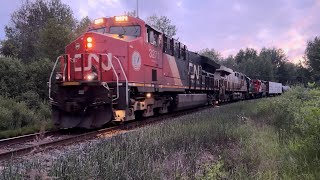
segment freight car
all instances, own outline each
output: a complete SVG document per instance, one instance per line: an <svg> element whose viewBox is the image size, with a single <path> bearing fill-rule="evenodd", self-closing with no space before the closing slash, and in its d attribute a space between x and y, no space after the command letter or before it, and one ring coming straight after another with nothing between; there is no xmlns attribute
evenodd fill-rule
<svg viewBox="0 0 320 180"><path fill-rule="evenodd" d="M116 16L114 17L96 19L88 28L88 31L66 46L64 54L58 57L50 76L49 85L49 96L52 107L53 123L60 128L68 128L79 127L91 129L100 127L111 121L120 122L134 120L138 116L149 117L156 113L161 114L173 111L186 109L217 102L245 99L250 97L250 78L241 73L217 64L211 59L188 50L187 46L176 40L167 36L138 18L129 16Z"/></svg>
<svg viewBox="0 0 320 180"><path fill-rule="evenodd" d="M280 83L268 81L266 82L267 92L267 96L271 96L280 95L282 94L282 89L283 85Z"/></svg>

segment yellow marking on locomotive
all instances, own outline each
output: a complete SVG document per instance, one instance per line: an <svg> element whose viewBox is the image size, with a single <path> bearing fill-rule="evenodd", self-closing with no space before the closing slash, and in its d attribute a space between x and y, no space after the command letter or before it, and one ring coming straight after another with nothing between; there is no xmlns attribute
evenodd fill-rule
<svg viewBox="0 0 320 180"><path fill-rule="evenodd" d="M182 86L168 85L159 85L159 88L174 88L187 89L190 87L186 86ZM127 85L132 86L147 87L154 87L154 84L150 84L138 83L130 83Z"/></svg>
<svg viewBox="0 0 320 180"><path fill-rule="evenodd" d="M63 82L63 86L69 86L80 85L80 82Z"/></svg>

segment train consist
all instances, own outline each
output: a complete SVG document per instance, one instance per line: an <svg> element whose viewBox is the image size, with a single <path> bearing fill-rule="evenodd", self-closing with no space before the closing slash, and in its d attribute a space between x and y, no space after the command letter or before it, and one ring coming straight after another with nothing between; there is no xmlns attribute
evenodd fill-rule
<svg viewBox="0 0 320 180"><path fill-rule="evenodd" d="M49 96L52 107L52 113L54 124L60 128L68 128L79 127L91 129L100 127L111 121L117 121L121 122L133 120L140 116L147 117L179 110L186 109L208 104L282 94L282 83L268 82L256 79L252 79L241 73L220 65L208 58L188 50L187 46L176 40L167 36L138 18L127 16L116 16L114 17L97 19L88 27L88 31L66 46L65 54L58 57L50 77L49 86Z"/></svg>

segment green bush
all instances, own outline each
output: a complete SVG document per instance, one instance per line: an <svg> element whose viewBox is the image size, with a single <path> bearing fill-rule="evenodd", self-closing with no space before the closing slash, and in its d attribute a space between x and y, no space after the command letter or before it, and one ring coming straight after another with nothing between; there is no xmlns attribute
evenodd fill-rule
<svg viewBox="0 0 320 180"><path fill-rule="evenodd" d="M0 95L11 97L16 97L30 95L30 94L21 95L29 91L32 91L38 94L41 99L48 99L48 93L47 82L49 78L53 65L51 61L47 59L36 60L26 64L21 61L21 60L13 58L0 57L0 78L1 76L0 85Z"/></svg>
<svg viewBox="0 0 320 180"><path fill-rule="evenodd" d="M48 91L47 84L53 63L48 60L48 59L32 61L31 63L24 63L18 59L7 57L0 57L0 99L0 137L8 137L27 133L31 133L39 130L41 126L49 126L41 123L49 124L50 114L49 106L45 101L48 97Z"/></svg>
<svg viewBox="0 0 320 180"><path fill-rule="evenodd" d="M11 97L13 97L17 96L22 93L25 89L26 77L26 68L24 64L18 59L12 58L0 57L0 95Z"/></svg>
<svg viewBox="0 0 320 180"><path fill-rule="evenodd" d="M30 63L26 65L26 90L32 91L38 94L41 99L48 99L48 90L47 83L49 79L50 74L53 67L53 63L48 59L40 59L42 60L37 60Z"/></svg>
<svg viewBox="0 0 320 180"><path fill-rule="evenodd" d="M28 108L27 104L23 101L19 102L12 98L6 98L0 95L0 138L3 138L17 135L21 135L25 133L30 133L38 131L42 128L46 128L49 127L50 121L50 112L49 107L46 103L38 102L38 106L37 110Z"/></svg>
<svg viewBox="0 0 320 180"><path fill-rule="evenodd" d="M283 171L283 177L290 178L298 177L303 178L313 178L320 174L320 169L318 165L320 164L320 146L319 148L320 140L320 89L306 89L301 87L297 87L280 97L268 99L260 102L258 106L256 119L259 120L261 116L267 116L267 123L273 126L278 132L279 140L281 143L282 153L285 154L282 165Z"/></svg>

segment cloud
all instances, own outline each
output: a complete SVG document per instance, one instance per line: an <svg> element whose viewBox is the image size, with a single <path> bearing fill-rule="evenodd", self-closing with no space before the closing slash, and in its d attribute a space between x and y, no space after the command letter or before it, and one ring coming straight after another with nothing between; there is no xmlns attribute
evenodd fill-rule
<svg viewBox="0 0 320 180"><path fill-rule="evenodd" d="M268 1L268 5L263 2L259 1L259 4L252 2L245 4L246 10L244 11L239 4L233 5L230 11L226 12L224 16L218 16L222 19L210 18L210 24L206 25L202 24L208 29L211 29L210 39L215 39L208 43L203 43L219 50L223 52L224 56L234 53L228 49L238 49L248 47L252 47L256 49L260 49L263 47L272 47L283 48L289 57L289 59L295 62L302 57L306 46L306 41L314 37L318 31L320 33L320 22L316 20L319 19L320 15L317 11L319 8L319 2L312 2L310 1L308 5L304 5L301 10L299 2L292 1ZM280 3L277 5L273 4L275 3ZM240 15L238 12L242 10ZM236 15L232 15L233 11ZM199 48L206 48L202 46Z"/></svg>
<svg viewBox="0 0 320 180"><path fill-rule="evenodd" d="M74 3L74 1L70 0L62 0L70 6L78 17L79 19L88 16L92 19L95 19L101 17L112 16L120 14L124 14L126 5L125 7L124 1L118 0L82 0L76 1L79 3Z"/></svg>
<svg viewBox="0 0 320 180"><path fill-rule="evenodd" d="M149 16L155 14L168 16L178 28L177 36L181 42L187 45L190 50L198 51L205 48L213 48L219 51L225 56L238 52L241 48L252 47L258 49L265 47L273 47L282 48L287 54L290 60L296 61L303 56L307 41L313 39L320 31L320 0L271 0L267 1L245 0L236 0L214 1L207 0L199 1L171 0L152 1L148 0L139 0L139 17L144 20ZM136 10L137 0L79 0L75 2L74 0L61 0L70 6L78 19L88 16L92 19L111 16L120 15L126 12ZM9 23L11 13L21 5L21 0L12 0L11 3L4 3L0 10L1 17L0 22L1 29L3 30L5 25ZM4 39L4 31L0 31L0 39Z"/></svg>
<svg viewBox="0 0 320 180"><path fill-rule="evenodd" d="M182 1L179 1L175 4L179 7L182 7Z"/></svg>
<svg viewBox="0 0 320 180"><path fill-rule="evenodd" d="M232 6L233 11L240 12L242 12L246 10L246 9L243 4L238 3L240 2L235 2Z"/></svg>

